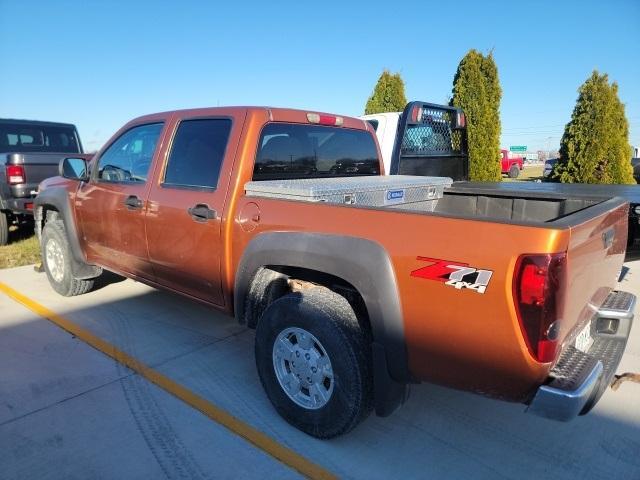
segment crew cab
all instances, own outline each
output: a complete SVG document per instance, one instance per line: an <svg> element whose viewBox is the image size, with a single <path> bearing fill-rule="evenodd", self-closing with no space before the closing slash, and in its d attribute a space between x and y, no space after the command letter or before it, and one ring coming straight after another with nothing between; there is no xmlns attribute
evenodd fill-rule
<svg viewBox="0 0 640 480"><path fill-rule="evenodd" d="M35 213L45 272L53 289L65 297L88 292L103 269L192 298L225 312L255 330L256 366L268 399L287 422L318 438L332 438L351 430L374 409L378 415L389 415L406 400L409 384L426 381L528 405L529 412L564 421L591 410L610 382L624 350L631 327L635 296L614 290L625 252L628 206L622 199L459 189L447 178L385 177L373 127L363 120L315 112L263 107L228 107L176 111L143 116L128 123L91 159L68 157L60 163L60 175L40 183ZM345 163L377 165L376 169L335 168ZM425 145L419 137L412 148Z"/></svg>
<svg viewBox="0 0 640 480"><path fill-rule="evenodd" d="M505 149L501 149L501 173L507 175L511 178L517 178L524 167L524 161L522 157L513 154L509 151Z"/></svg>
<svg viewBox="0 0 640 480"><path fill-rule="evenodd" d="M34 191L43 179L57 175L60 160L69 154L82 154L82 146L75 126L70 124L25 120L0 119L0 245L5 245L9 239L9 229L12 225L23 226L32 225Z"/></svg>

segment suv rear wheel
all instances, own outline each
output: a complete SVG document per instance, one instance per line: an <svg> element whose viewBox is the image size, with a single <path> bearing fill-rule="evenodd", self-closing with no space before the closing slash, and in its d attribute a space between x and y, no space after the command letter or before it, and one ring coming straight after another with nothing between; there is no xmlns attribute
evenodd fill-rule
<svg viewBox="0 0 640 480"><path fill-rule="evenodd" d="M373 389L372 383L370 345L349 303L341 296L323 287L314 288L288 294L276 300L266 309L257 326L255 344L255 351L258 373L268 397L280 415L291 424L308 434L318 438L330 438L346 433L368 416L372 409Z"/></svg>
<svg viewBox="0 0 640 480"><path fill-rule="evenodd" d="M7 245L9 237L9 223L7 214L4 212L0 212L0 246Z"/></svg>
<svg viewBox="0 0 640 480"><path fill-rule="evenodd" d="M93 279L86 280L73 278L71 270L70 257L71 254L63 222L59 219L55 219L47 222L42 230L41 241L41 252L44 269L47 275L49 282L55 291L64 296L73 296L87 293L93 287L94 281Z"/></svg>

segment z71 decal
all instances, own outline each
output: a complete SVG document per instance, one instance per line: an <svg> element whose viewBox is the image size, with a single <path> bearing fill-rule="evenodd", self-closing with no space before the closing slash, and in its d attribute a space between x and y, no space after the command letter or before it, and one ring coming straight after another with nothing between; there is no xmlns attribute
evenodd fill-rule
<svg viewBox="0 0 640 480"><path fill-rule="evenodd" d="M488 270L477 269L469 266L468 264L426 257L417 256L417 260L423 262L429 262L430 264L421 268L411 271L411 276L445 283L445 285L451 286L457 289L471 289L481 294L485 293L493 272Z"/></svg>

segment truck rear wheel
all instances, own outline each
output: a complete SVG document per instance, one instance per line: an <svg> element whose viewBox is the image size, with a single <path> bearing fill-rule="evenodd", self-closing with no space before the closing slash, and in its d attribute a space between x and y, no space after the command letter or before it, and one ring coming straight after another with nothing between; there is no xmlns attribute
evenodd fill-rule
<svg viewBox="0 0 640 480"><path fill-rule="evenodd" d="M0 246L8 245L9 235L9 223L7 214L4 212L0 212Z"/></svg>
<svg viewBox="0 0 640 480"><path fill-rule="evenodd" d="M512 165L510 168L510 169L508 174L510 178L516 178L519 176L520 170L518 166L516 165Z"/></svg>
<svg viewBox="0 0 640 480"><path fill-rule="evenodd" d="M71 254L64 226L62 220L56 219L46 223L42 231L41 238L41 252L44 269L47 275L50 284L56 292L64 296L73 296L87 293L93 287L94 279L85 280L77 279L72 276L71 267Z"/></svg>
<svg viewBox="0 0 640 480"><path fill-rule="evenodd" d="M282 296L267 307L257 326L255 342L255 352L257 368L263 387L276 410L289 423L308 434L318 438L331 438L348 432L369 415L372 409L373 385L371 366L371 348L351 306L343 297L323 287L316 287Z"/></svg>

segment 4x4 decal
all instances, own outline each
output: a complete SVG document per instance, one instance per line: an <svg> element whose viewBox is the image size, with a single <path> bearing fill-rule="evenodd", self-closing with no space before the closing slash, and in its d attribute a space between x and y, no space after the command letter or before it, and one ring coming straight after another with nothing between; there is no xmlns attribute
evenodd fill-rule
<svg viewBox="0 0 640 480"><path fill-rule="evenodd" d="M469 264L433 258L418 256L417 260L423 262L429 262L430 264L421 268L412 271L410 276L446 283L444 284L458 289L468 288L482 294L485 293L493 272L488 270L478 269L469 266Z"/></svg>

